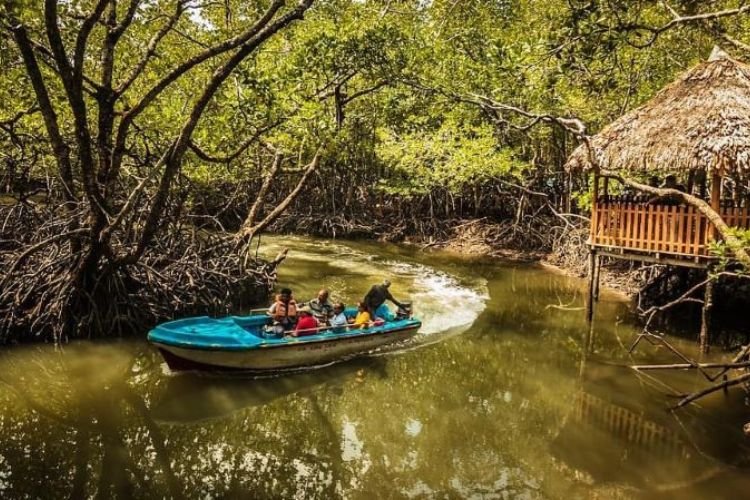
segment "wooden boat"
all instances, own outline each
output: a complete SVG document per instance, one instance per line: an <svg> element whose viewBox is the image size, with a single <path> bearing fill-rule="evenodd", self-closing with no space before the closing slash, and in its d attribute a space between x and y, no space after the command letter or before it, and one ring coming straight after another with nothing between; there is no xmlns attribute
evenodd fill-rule
<svg viewBox="0 0 750 500"><path fill-rule="evenodd" d="M311 335L296 337L287 334L280 338L266 338L265 330L272 320L264 313L253 311L249 316L231 316L222 318L196 317L177 320L161 324L149 332L148 340L158 348L171 370L224 370L269 371L321 365L363 354L382 346L402 341L414 336L422 324L419 320L412 317L397 319L362 329L333 329L326 327L315 329ZM357 311L347 309L347 316Z"/></svg>

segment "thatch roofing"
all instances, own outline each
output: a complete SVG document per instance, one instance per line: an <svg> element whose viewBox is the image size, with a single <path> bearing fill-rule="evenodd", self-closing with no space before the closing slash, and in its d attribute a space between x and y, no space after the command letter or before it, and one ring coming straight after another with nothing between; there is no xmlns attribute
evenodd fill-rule
<svg viewBox="0 0 750 500"><path fill-rule="evenodd" d="M650 172L657 174L678 173L694 170L720 171L725 175L745 176L750 174L750 66L731 58L717 47L708 60L688 71L645 104L621 117L606 127L590 141L600 167L609 170L624 170ZM583 144L573 152L566 166L570 169L587 169L592 167L587 146Z"/></svg>

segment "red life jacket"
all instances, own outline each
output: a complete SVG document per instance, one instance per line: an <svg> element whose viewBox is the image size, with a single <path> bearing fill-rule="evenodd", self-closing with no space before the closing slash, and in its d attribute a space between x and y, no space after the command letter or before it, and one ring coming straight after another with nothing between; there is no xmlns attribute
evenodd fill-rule
<svg viewBox="0 0 750 500"><path fill-rule="evenodd" d="M273 316L274 320L280 321L286 318L297 318L297 310L296 301L292 298L288 303L284 303L279 295L276 299L276 305L275 312Z"/></svg>

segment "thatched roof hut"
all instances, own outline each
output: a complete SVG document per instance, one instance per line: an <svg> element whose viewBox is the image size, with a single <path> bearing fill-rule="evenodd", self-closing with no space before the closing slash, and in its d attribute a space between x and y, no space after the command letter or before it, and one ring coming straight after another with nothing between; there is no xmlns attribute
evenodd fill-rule
<svg viewBox="0 0 750 500"><path fill-rule="evenodd" d="M600 168L610 170L671 174L702 170L727 176L746 177L750 174L750 66L731 58L717 47L708 60L688 71L645 104L619 118L590 140ZM568 169L588 169L592 167L586 144L576 148L566 165Z"/></svg>

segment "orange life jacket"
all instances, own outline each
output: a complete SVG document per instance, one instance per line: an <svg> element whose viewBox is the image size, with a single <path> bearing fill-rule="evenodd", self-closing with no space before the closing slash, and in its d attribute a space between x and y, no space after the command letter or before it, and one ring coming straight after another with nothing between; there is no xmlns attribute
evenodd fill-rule
<svg viewBox="0 0 750 500"><path fill-rule="evenodd" d="M276 305L275 312L273 316L274 320L280 321L286 318L296 318L297 314L297 309L296 302L293 298L287 303L282 302L280 295L276 299Z"/></svg>

